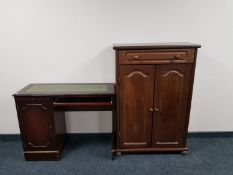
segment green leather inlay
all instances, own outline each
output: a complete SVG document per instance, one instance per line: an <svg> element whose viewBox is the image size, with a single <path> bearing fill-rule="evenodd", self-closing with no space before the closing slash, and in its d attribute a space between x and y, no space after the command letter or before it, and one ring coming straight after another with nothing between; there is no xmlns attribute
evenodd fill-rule
<svg viewBox="0 0 233 175"><path fill-rule="evenodd" d="M27 93L60 93L85 92L107 92L108 90L108 89L107 85L97 85L89 84L91 85L85 84L51 84L47 85L39 84L38 85L34 85L25 91Z"/></svg>

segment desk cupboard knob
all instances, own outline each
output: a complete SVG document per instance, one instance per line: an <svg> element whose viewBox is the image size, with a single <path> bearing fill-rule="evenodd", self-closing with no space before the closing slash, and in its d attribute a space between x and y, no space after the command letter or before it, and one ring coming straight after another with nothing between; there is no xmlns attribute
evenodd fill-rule
<svg viewBox="0 0 233 175"><path fill-rule="evenodd" d="M138 58L139 60L139 56L138 55L134 55L133 58L137 60Z"/></svg>

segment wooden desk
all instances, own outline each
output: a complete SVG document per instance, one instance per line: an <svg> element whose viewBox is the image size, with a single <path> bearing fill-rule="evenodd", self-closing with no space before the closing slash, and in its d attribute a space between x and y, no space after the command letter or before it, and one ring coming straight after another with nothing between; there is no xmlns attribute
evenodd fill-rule
<svg viewBox="0 0 233 175"><path fill-rule="evenodd" d="M17 112L23 147L25 160L57 160L60 158L64 143L66 131L64 111L112 111L114 124L115 118L115 89L114 84L108 84L103 84L30 84L15 94L13 95L15 99ZM113 148L115 144L113 141Z"/></svg>

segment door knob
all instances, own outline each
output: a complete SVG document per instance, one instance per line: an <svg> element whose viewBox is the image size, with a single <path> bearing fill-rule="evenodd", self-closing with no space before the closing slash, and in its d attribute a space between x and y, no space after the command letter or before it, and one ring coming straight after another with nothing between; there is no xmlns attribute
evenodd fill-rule
<svg viewBox="0 0 233 175"><path fill-rule="evenodd" d="M149 108L149 111L152 112L154 111L153 108Z"/></svg>
<svg viewBox="0 0 233 175"><path fill-rule="evenodd" d="M159 109L155 107L154 110L155 111L159 111Z"/></svg>

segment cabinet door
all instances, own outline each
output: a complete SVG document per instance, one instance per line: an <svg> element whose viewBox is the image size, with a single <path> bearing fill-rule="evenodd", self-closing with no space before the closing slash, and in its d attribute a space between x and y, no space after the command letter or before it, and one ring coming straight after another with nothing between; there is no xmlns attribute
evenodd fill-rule
<svg viewBox="0 0 233 175"><path fill-rule="evenodd" d="M53 117L53 113L52 106L51 102L47 99L36 99L36 100L28 98L29 99L22 99L16 100L17 105L18 115L19 122L24 149L29 150L47 149L47 148L51 147L52 129L52 125L51 125Z"/></svg>
<svg viewBox="0 0 233 175"><path fill-rule="evenodd" d="M153 98L154 76L155 66L149 65L124 65L120 67L120 112L120 148L142 148L151 147L151 131L152 113L149 108L153 109Z"/></svg>
<svg viewBox="0 0 233 175"><path fill-rule="evenodd" d="M168 148L177 147L185 147L184 142L186 130L186 121L188 116L187 112L188 102L188 97L190 86L190 81L192 65L190 64L169 64L165 65L156 65L155 81L154 110L153 124L152 145L154 147L164 147L162 148L170 147Z"/></svg>

